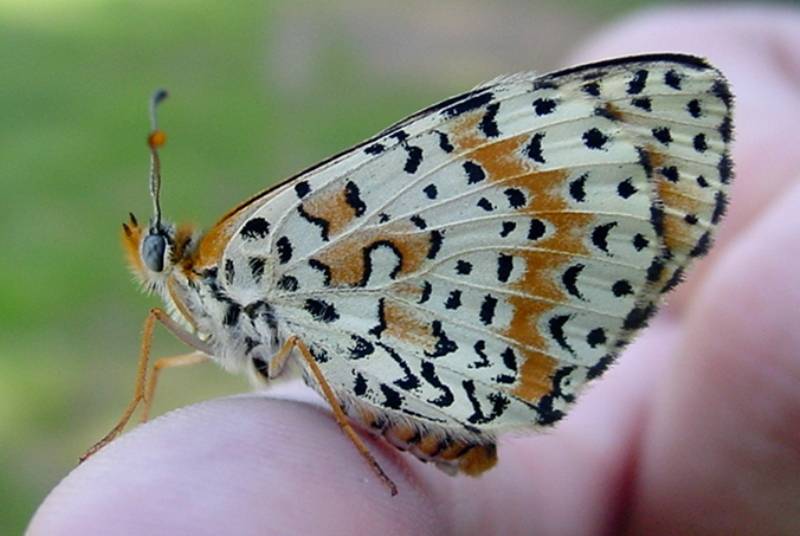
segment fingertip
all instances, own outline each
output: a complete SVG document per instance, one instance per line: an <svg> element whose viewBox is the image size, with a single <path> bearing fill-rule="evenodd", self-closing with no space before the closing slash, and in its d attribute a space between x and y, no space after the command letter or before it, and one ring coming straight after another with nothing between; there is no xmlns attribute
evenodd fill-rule
<svg viewBox="0 0 800 536"><path fill-rule="evenodd" d="M800 509L800 395L797 388L800 382L800 274L791 260L800 258L800 186L795 186L781 201L772 205L761 220L736 240L709 273L709 277L691 302L684 318L685 332L682 346L657 395L643 447L637 483L640 499L631 522L635 533L658 525L664 533L797 533L800 529L796 516L786 514Z"/></svg>
<svg viewBox="0 0 800 536"><path fill-rule="evenodd" d="M145 534L261 534L267 531L286 533L345 534L356 526L368 533L390 532L427 534L435 524L436 514L419 487L381 448L370 448L400 489L396 497L375 477L326 411L311 405L257 396L243 396L210 401L175 411L138 428L115 441L67 476L43 502L31 523L28 534L79 534L84 533Z"/></svg>

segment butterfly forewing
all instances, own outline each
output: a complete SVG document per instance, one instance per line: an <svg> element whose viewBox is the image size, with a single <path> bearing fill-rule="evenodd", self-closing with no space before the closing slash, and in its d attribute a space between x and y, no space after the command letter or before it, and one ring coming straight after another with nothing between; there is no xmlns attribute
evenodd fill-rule
<svg viewBox="0 0 800 536"><path fill-rule="evenodd" d="M295 178L255 207L228 244L223 261L235 267L226 292L243 303L262 298L272 305L281 330L301 337L312 350L328 382L342 399L425 424L476 433L549 424L561 417L583 383L599 374L654 310L659 294L676 283L691 258L704 253L724 207L729 172L730 96L720 73L693 57L662 55L610 61L538 77L528 73L500 79L411 116L363 144Z"/></svg>

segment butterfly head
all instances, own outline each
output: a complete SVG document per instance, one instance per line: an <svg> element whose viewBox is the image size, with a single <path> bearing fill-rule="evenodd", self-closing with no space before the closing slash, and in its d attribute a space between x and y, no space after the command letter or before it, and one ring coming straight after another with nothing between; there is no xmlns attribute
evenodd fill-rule
<svg viewBox="0 0 800 536"><path fill-rule="evenodd" d="M170 223L163 221L161 217L160 194L161 174L158 150L166 141L166 134L157 128L156 111L158 104L168 96L166 90L157 90L152 97L150 104L151 132L147 139L151 154L151 162L149 187L154 209L154 214L147 227L141 226L133 214L129 214L129 221L123 224L122 241L132 270L149 291L161 288L176 266L187 258L192 240L192 228L187 226L177 227Z"/></svg>

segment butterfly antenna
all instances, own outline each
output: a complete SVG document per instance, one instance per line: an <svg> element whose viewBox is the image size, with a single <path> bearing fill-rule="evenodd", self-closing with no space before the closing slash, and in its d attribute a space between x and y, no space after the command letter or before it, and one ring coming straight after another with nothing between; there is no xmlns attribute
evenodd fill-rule
<svg viewBox="0 0 800 536"><path fill-rule="evenodd" d="M166 141L166 134L157 127L157 107L168 95L168 91L161 89L155 91L151 98L149 106L150 124L151 130L148 136L148 143L151 153L151 159L149 189L151 197L153 201L155 221L155 227L160 229L161 217L160 195L161 179L160 160L158 150Z"/></svg>

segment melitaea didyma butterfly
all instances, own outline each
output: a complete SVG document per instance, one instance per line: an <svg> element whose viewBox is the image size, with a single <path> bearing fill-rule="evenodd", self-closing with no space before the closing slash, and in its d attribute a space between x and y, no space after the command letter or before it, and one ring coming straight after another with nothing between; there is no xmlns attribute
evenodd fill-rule
<svg viewBox="0 0 800 536"><path fill-rule="evenodd" d="M160 165L157 149L166 139L155 123L155 106L166 94L157 92L152 104L151 191L156 213L144 227L132 215L122 237L133 270L148 289L162 295L167 311L152 310L146 321L135 396L117 426L88 455L119 434L140 401L149 408L159 368L211 359L231 370L246 370L266 383L293 368L328 401L340 426L394 494L396 490L350 424L351 419L449 473L479 474L495 465L498 433L551 426L564 416L584 385L604 372L623 347L654 313L662 295L675 286L692 260L705 254L725 209L732 168L729 153L732 96L721 73L701 59L679 54L655 54L614 59L539 76L526 73L503 77L418 112L364 142L258 194L228 212L206 233L162 221L159 203ZM146 360L156 319L198 352L158 361L148 377Z"/></svg>

